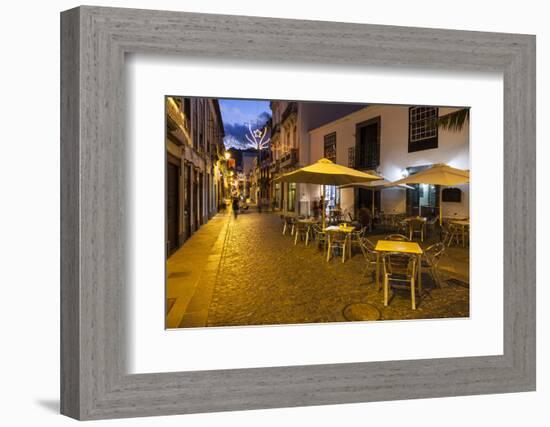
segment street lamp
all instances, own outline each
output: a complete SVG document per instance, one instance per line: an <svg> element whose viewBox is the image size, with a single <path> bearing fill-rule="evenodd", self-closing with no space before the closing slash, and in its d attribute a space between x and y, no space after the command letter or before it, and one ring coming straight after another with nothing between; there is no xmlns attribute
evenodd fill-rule
<svg viewBox="0 0 550 427"><path fill-rule="evenodd" d="M231 153L227 151L224 153L224 156L227 161L231 156Z"/></svg>

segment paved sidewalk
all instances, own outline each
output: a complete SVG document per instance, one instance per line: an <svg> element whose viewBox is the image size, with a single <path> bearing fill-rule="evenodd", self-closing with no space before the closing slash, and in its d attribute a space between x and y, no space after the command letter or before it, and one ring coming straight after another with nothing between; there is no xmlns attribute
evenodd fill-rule
<svg viewBox="0 0 550 427"><path fill-rule="evenodd" d="M219 213L203 226L177 251L167 260L166 306L167 310L166 323L166 328L172 328L196 326L205 326L214 285L217 273L230 219L230 213Z"/></svg>
<svg viewBox="0 0 550 427"><path fill-rule="evenodd" d="M280 218L275 214L250 211L234 219L228 215L218 215L196 233L168 262L168 306L167 327L225 326L347 321L345 308L354 303L368 303L378 309L381 320L422 318L465 317L469 315L469 286L446 286L436 288L428 273L423 274L423 285L428 292L418 303L418 310L411 310L409 294L396 294L388 307L383 307L382 294L375 286L371 277L362 278L364 262L360 251L343 264L337 257L327 263L314 242L306 247L303 242L293 245L293 237L282 235ZM449 248L450 259L441 264L447 275L468 282L468 250L460 248Z"/></svg>

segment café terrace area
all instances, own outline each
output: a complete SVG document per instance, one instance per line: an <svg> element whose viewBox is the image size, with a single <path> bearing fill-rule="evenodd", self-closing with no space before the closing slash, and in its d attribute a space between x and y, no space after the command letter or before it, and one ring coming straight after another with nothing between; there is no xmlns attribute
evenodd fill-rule
<svg viewBox="0 0 550 427"><path fill-rule="evenodd" d="M405 213L379 212L367 219L346 217L336 209L328 211L325 216L302 216L251 205L234 217L230 202L226 210L218 214L167 260L166 328L221 326L293 324L328 322L454 318L469 317L469 219L465 217L408 217ZM429 182L434 169L416 177ZM294 174L290 179L306 182L309 178ZM372 182L377 177L370 177L362 182ZM354 176L352 182L362 181L360 177ZM463 173L448 169L445 173ZM439 181L443 175L437 170ZM463 183L470 177L462 177ZM407 185L399 181L396 185Z"/></svg>

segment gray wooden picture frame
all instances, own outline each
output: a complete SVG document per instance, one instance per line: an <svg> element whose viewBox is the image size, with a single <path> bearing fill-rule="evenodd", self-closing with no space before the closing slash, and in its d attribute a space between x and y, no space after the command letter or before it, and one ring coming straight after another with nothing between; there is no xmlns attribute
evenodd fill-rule
<svg viewBox="0 0 550 427"><path fill-rule="evenodd" d="M61 413L81 420L221 411L527 391L535 389L535 36L525 35L262 18L83 6L61 13ZM298 366L128 375L126 368L125 286L128 273L125 216L126 173L124 60L127 53L171 54L228 59L248 59L355 66L374 65L461 70L486 70L504 73L504 260L503 355L492 356Z"/></svg>

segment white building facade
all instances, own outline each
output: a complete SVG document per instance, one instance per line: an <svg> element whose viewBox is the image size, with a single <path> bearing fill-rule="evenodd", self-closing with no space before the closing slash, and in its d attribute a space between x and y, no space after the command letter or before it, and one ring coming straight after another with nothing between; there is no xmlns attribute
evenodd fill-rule
<svg viewBox="0 0 550 427"><path fill-rule="evenodd" d="M309 196L309 185L292 183L277 183L272 180L283 174L312 163L309 131L323 124L344 116L361 108L355 104L340 104L309 102L285 101L271 101L272 117L271 140L270 148L271 154L269 171L266 178L269 182L270 187L268 193L273 202L275 207L284 212L305 213L312 209L312 201Z"/></svg>
<svg viewBox="0 0 550 427"><path fill-rule="evenodd" d="M457 108L443 108L419 106L405 106L371 105L309 131L309 158L310 164L324 157L329 158L339 164L365 171L369 170L377 172L390 181L398 180L409 174L415 173L435 163L444 163L460 169L469 169L469 122L465 123L464 127L458 131L445 130L429 125L436 118L457 110ZM443 216L469 216L469 184L453 187L460 190L460 202L440 202L439 195L439 186L414 185L414 190L399 188L388 188L372 193L368 190L326 188L330 196L329 204L338 204L345 214L355 215L357 210L363 206L372 209L372 202L374 194L374 207L376 211L400 213L405 212L410 215L438 216L441 203ZM302 199L314 200L319 198L320 186L310 185L303 189Z"/></svg>
<svg viewBox="0 0 550 427"><path fill-rule="evenodd" d="M166 251L169 256L182 246L184 242L214 215L218 212L218 208L224 203L225 193L225 184L220 167L220 159L225 151L223 140L224 135L223 124L217 99L194 98L175 96L166 96L166 131L165 136L166 158L165 194L166 224Z"/></svg>

